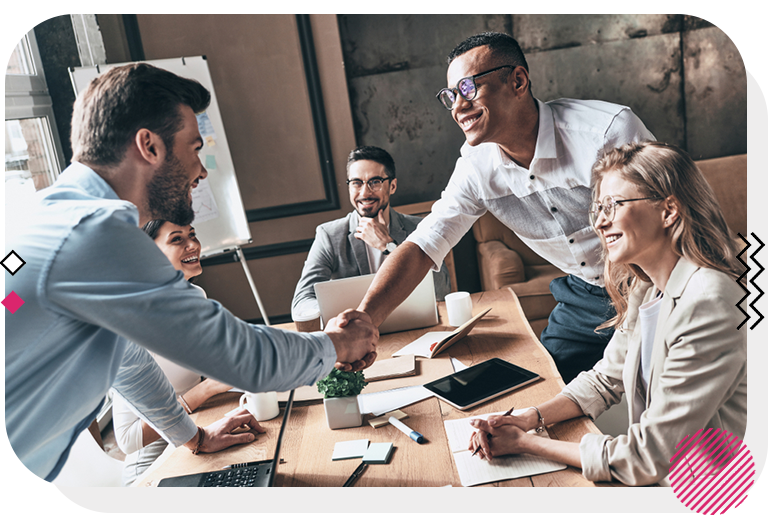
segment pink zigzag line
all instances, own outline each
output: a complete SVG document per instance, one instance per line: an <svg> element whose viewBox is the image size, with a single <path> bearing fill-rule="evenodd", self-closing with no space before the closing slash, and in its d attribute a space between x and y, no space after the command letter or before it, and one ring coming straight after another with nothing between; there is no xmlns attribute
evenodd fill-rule
<svg viewBox="0 0 768 515"><path fill-rule="evenodd" d="M721 497L730 491L728 495L714 510L717 511L736 493L733 489L738 490L754 475L754 471L751 471L747 477L742 480L741 479L744 474L749 472L745 470L739 477L734 480L734 482L741 480L741 482L737 485L729 487L731 488L725 491L720 497Z"/></svg>
<svg viewBox="0 0 768 515"><path fill-rule="evenodd" d="M702 491L697 506L697 510L709 512L713 509L712 505L721 498L730 492L737 489L737 485L745 474L749 474L753 468L748 451L741 455L716 477L717 480L706 491ZM718 507L725 507L720 504L717 504ZM698 509L703 506L709 506L705 508Z"/></svg>
<svg viewBox="0 0 768 515"><path fill-rule="evenodd" d="M719 449L719 448L727 443L728 438L733 435L729 433L728 435L723 434L717 441L718 442L719 442L718 446L715 450ZM716 460L719 455L718 453L718 455L713 457L712 461ZM694 484L698 478L694 475ZM679 487L681 488L684 486L682 485ZM723 452L722 450L721 453Z"/></svg>
<svg viewBox="0 0 768 515"><path fill-rule="evenodd" d="M734 509L739 507L743 502L746 498L747 496L745 495L734 508ZM754 480L747 485L745 492L750 489L754 484Z"/></svg>
<svg viewBox="0 0 768 515"><path fill-rule="evenodd" d="M722 512L723 514L727 512L736 501L740 501L737 506L741 504L746 497L746 493L751 487L754 483L754 479L748 484L743 486L740 492L738 492L736 496L731 503L727 506L725 508ZM754 471L750 476L754 474Z"/></svg>
<svg viewBox="0 0 768 515"><path fill-rule="evenodd" d="M706 467L707 465L703 460L710 457L712 453L708 452L711 447L717 443L724 441L720 437L704 449L703 446L718 434L722 430L718 429L710 438L703 442L701 446L691 451L694 453L695 459L689 459L689 465L691 466L694 477L696 477L700 469Z"/></svg>
<svg viewBox="0 0 768 515"><path fill-rule="evenodd" d="M697 511L702 511L710 512L713 508L713 504L720 508L725 507L717 502L722 498L737 488L737 484L745 474L748 474L752 469L750 459L745 460L740 460L738 467L726 469L716 477L716 481L708 485L704 485L705 488L699 493L699 499L695 504ZM702 507L709 506L706 508Z"/></svg>
<svg viewBox="0 0 768 515"><path fill-rule="evenodd" d="M695 475L693 481L686 485L680 485L681 487L678 496L683 502L698 490L702 488L702 485L710 481L709 478L716 477L711 471L719 466L732 453L723 454L731 444L736 443L738 439L734 439L732 443L725 440L718 440L709 445L706 449L691 450L692 458ZM716 457L711 458L709 470L707 470L706 461L707 457L706 453L716 442L718 444L715 451L725 444L725 446ZM733 436L728 432L728 437Z"/></svg>

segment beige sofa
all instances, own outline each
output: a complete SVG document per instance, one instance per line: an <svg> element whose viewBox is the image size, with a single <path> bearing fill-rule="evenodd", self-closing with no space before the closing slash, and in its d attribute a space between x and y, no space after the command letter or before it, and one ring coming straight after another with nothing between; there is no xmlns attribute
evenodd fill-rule
<svg viewBox="0 0 768 515"><path fill-rule="evenodd" d="M539 336L546 325L548 317L556 303L549 290L551 280L564 274L529 248L510 230L489 213L485 213L472 227L477 244L478 266L482 289L486 291L507 287L511 287L520 299L521 305L535 333ZM725 218L735 238L737 233L747 238L747 154L697 161L697 165L710 183L724 212Z"/></svg>

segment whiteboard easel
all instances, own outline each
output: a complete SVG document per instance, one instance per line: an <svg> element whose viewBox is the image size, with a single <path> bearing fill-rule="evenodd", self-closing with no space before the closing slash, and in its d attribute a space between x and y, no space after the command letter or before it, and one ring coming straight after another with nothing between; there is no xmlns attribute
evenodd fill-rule
<svg viewBox="0 0 768 515"><path fill-rule="evenodd" d="M197 116L198 124L204 144L200 154L201 161L208 171L208 177L193 190L194 228L201 242L201 259L224 253L235 252L241 264L265 324L271 325L247 265L241 246L251 243L252 239L220 113L215 92L205 56L160 59L144 62L169 71L183 77L195 80L205 87L211 93L211 101L207 110ZM132 63L117 63L83 67L69 68L69 72L76 95L85 88L92 79L114 67Z"/></svg>

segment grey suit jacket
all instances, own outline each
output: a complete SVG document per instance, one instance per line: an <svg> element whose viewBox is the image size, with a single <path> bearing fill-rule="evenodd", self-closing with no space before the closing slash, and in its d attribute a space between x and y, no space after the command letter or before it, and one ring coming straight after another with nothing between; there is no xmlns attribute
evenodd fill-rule
<svg viewBox="0 0 768 515"><path fill-rule="evenodd" d="M345 217L319 225L316 230L316 236L304 265L301 277L297 285L292 303L292 315L318 309L313 285L318 282L341 278L371 274L364 242L354 237L357 226L358 215L353 210ZM416 227L423 218L397 213L394 209L390 209L390 235L397 244L401 244ZM443 300L444 296L450 292L450 281L448 272L443 262L439 272L434 275L436 296L438 300Z"/></svg>
<svg viewBox="0 0 768 515"><path fill-rule="evenodd" d="M648 485L664 480L669 472L670 460L677 451L676 446L684 437L704 428L721 428L743 439L747 420L747 333L736 328L743 317L736 307L743 294L741 287L726 274L710 269L701 268L681 257L670 275L660 309L652 351L650 377L647 391L643 388L639 373L641 358L641 334L637 307L655 298L658 290L649 283L641 283L630 297L627 321L616 332L606 348L603 359L590 371L582 373L561 392L579 405L584 413L594 419L620 399L623 392L627 394L630 427L627 434L615 438L606 435L586 434L579 443L583 475L594 482L616 479L628 485Z"/></svg>

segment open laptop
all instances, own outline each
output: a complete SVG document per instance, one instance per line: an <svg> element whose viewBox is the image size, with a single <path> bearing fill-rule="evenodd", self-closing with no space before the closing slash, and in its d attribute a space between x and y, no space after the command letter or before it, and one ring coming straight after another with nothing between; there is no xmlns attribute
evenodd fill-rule
<svg viewBox="0 0 768 515"><path fill-rule="evenodd" d="M277 466L278 466L283 439L293 402L294 391L292 390L288 398L277 441L273 460L265 460L248 464L233 465L233 468L216 471L166 478L159 482L158 487L269 487L273 486Z"/></svg>
<svg viewBox="0 0 768 515"><path fill-rule="evenodd" d="M405 301L396 308L379 327L379 332L383 334L433 326L439 322L436 300L433 273L430 271ZM314 287L323 325L346 309L356 309L359 305L373 280L375 274L365 275L315 283Z"/></svg>

